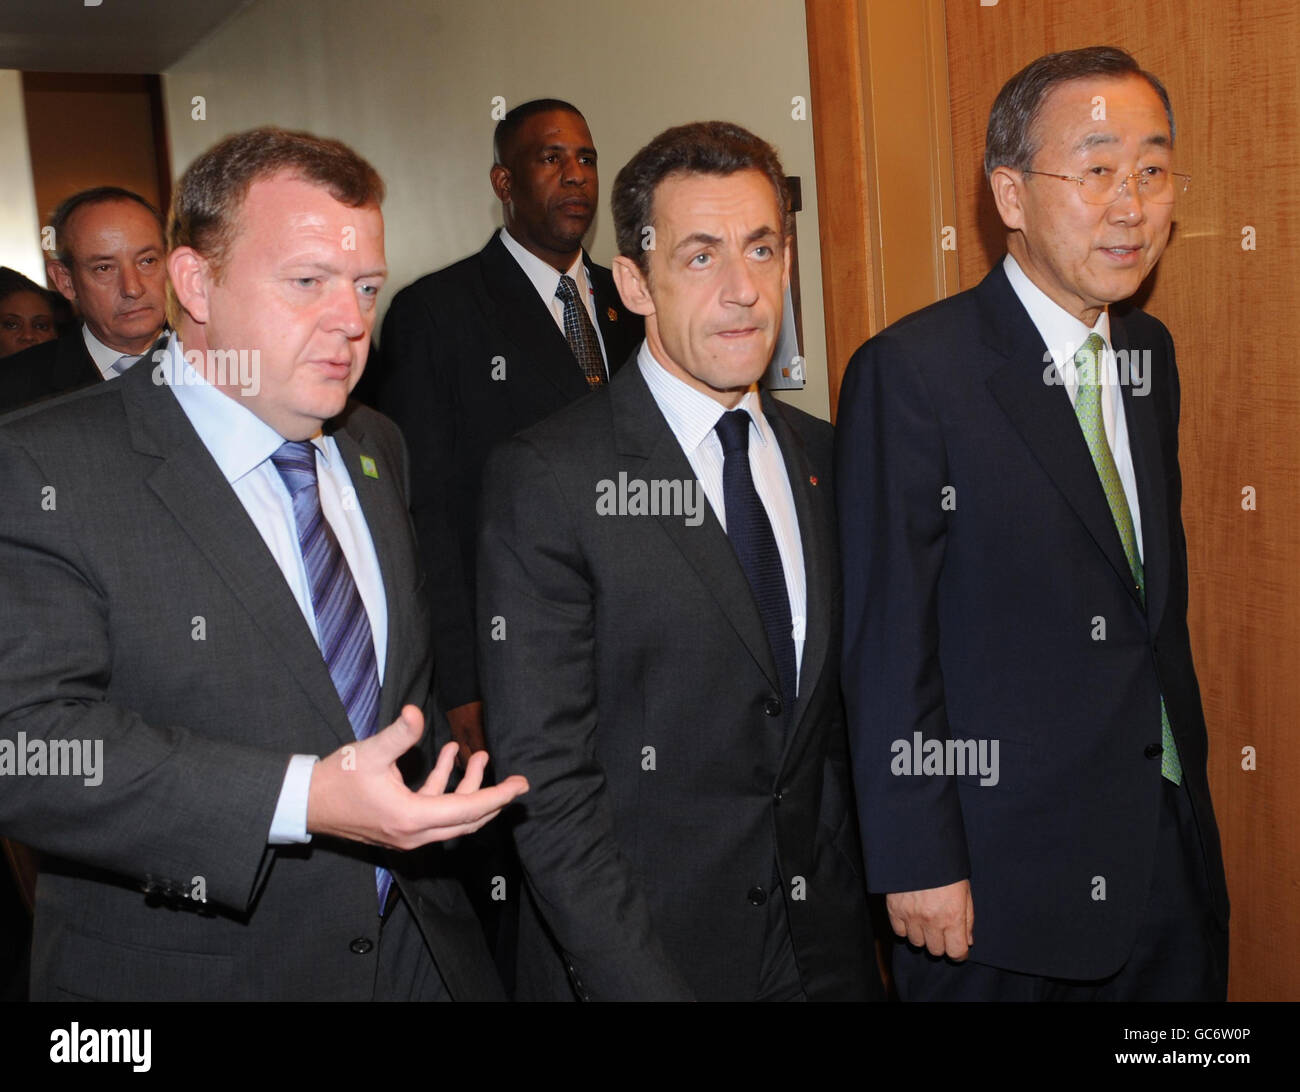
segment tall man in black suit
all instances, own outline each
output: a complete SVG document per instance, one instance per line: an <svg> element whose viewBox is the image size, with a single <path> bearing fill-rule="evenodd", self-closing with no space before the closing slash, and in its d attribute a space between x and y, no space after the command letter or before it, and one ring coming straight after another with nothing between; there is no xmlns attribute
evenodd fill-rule
<svg viewBox="0 0 1300 1092"><path fill-rule="evenodd" d="M480 651L490 739L500 761L527 774L532 789L515 835L531 895L520 919L519 996L552 999L860 999L879 995L851 799L838 675L840 600L830 473L831 427L761 393L757 386L776 345L789 269L790 209L781 166L773 148L737 126L715 121L667 130L634 156L615 181L616 279L626 306L645 317L646 337L637 355L606 387L498 448L485 475L479 582Z"/></svg>
<svg viewBox="0 0 1300 1092"><path fill-rule="evenodd" d="M51 402L0 426L0 729L0 831L41 851L32 963L34 998L305 999L491 998L503 996L463 891L436 873L437 842L476 830L526 787L518 777L479 790L486 754L473 755L456 794L444 794L457 749L449 742L434 764L421 739L430 696L429 618L407 505L405 448L390 421L348 399L365 363L384 268L382 182L371 166L339 142L263 128L229 138L197 159L178 183L168 268L183 315L163 353L119 379Z"/></svg>
<svg viewBox="0 0 1300 1092"><path fill-rule="evenodd" d="M106 186L80 192L63 201L51 218L57 256L46 263L49 275L62 295L75 305L82 322L70 333L11 356L0 365L0 413L61 393L116 378L141 358L164 330L166 276L162 221L157 210L141 196L123 188Z"/></svg>
<svg viewBox="0 0 1300 1092"><path fill-rule="evenodd" d="M488 453L496 444L580 398L618 371L641 339L644 324L620 302L609 270L593 263L581 247L598 202L597 154L587 124L574 105L544 98L516 106L496 125L491 185L502 206L504 225L479 253L423 278L396 294L385 319L381 339L382 371L374 404L401 426L412 458L413 513L424 566L434 579L433 618L437 694L464 755L482 746L482 698L475 661L475 532L482 471Z"/></svg>
<svg viewBox="0 0 1300 1092"><path fill-rule="evenodd" d="M1137 309L1120 315L1112 308L1134 294L1166 246L1182 176L1175 173L1172 111L1164 87L1120 49L1096 47L1041 57L1005 84L990 113L984 165L1007 233L1007 257L975 288L907 317L866 343L851 360L840 400L837 448L846 626L844 676L869 883L885 900L896 934L894 973L903 999L1223 999L1226 990L1228 900L1207 774L1207 735L1186 627L1188 577L1178 458L1179 386L1172 341L1164 325Z"/></svg>

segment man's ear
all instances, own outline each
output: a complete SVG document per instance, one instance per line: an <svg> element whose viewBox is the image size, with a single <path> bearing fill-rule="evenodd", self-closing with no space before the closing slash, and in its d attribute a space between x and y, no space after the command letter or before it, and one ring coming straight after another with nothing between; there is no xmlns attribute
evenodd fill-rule
<svg viewBox="0 0 1300 1092"><path fill-rule="evenodd" d="M76 293L70 270L60 259L48 259L46 263L47 276L54 284L59 293L70 302L76 302Z"/></svg>
<svg viewBox="0 0 1300 1092"><path fill-rule="evenodd" d="M494 194L504 205L510 201L511 191L511 174L508 168L500 164L494 164L490 170L489 177Z"/></svg>
<svg viewBox="0 0 1300 1092"><path fill-rule="evenodd" d="M655 308L646 277L634 261L622 255L617 255L613 260L612 273L620 296L625 306L632 312L645 317L655 314Z"/></svg>
<svg viewBox="0 0 1300 1092"><path fill-rule="evenodd" d="M790 286L790 282L792 262L792 253L794 242L793 236L786 236L783 241L783 271L782 282L784 290L788 290Z"/></svg>
<svg viewBox="0 0 1300 1092"><path fill-rule="evenodd" d="M1025 179L1022 173L1006 166L999 166L991 172L990 181L997 210L1004 224L1009 231L1023 230L1024 216L1023 202Z"/></svg>
<svg viewBox="0 0 1300 1092"><path fill-rule="evenodd" d="M170 283L178 303L193 321L201 324L209 321L209 292L212 280L211 267L207 260L191 247L181 246L168 255L167 264Z"/></svg>

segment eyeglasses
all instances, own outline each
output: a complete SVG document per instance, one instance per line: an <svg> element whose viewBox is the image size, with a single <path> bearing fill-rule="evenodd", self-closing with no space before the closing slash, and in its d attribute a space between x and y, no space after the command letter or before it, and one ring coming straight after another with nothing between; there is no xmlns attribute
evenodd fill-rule
<svg viewBox="0 0 1300 1092"><path fill-rule="evenodd" d="M1191 175L1172 172L1161 166L1147 166L1120 178L1111 168L1099 167L1091 168L1082 176L1030 170L1023 170L1023 174L1037 174L1077 183L1081 197L1086 203L1103 206L1111 204L1123 195L1130 180L1136 180L1136 194L1144 200L1158 204L1172 204L1178 195L1187 191L1191 181Z"/></svg>

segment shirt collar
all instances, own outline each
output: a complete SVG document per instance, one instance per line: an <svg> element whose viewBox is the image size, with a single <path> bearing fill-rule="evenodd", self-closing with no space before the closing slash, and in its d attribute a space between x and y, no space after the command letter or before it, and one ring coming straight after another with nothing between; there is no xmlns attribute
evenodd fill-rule
<svg viewBox="0 0 1300 1092"><path fill-rule="evenodd" d="M503 227L498 234L502 243L517 262L548 306L555 298L561 275L555 268L526 249L510 235L509 231ZM589 289L581 249L567 273L577 284L581 293Z"/></svg>
<svg viewBox="0 0 1300 1092"><path fill-rule="evenodd" d="M83 322L82 327L82 333L83 341L93 361L105 380L114 377L116 373L111 372L113 367L123 356L139 361L146 354L125 354L106 345L93 334L88 325Z"/></svg>
<svg viewBox="0 0 1300 1092"><path fill-rule="evenodd" d="M1102 338L1106 349L1110 349L1109 308L1102 309L1094 326L1090 328L1051 299L1028 277L1010 253L1004 258L1004 269L1013 290L1028 313L1043 340L1054 363L1062 369L1091 333L1096 333Z"/></svg>
<svg viewBox="0 0 1300 1092"><path fill-rule="evenodd" d="M111 369L123 355L130 356L134 354L124 354L106 345L93 334L87 324L83 323L82 328L83 341L92 359L102 376L106 379L113 375Z"/></svg>
<svg viewBox="0 0 1300 1092"><path fill-rule="evenodd" d="M170 387L180 406L228 482L232 485L264 463L286 440L238 399L211 385L186 359L178 334L172 331L166 348L167 358L159 367L154 380L163 382ZM330 448L319 435L311 441L328 463L330 459Z"/></svg>
<svg viewBox="0 0 1300 1092"><path fill-rule="evenodd" d="M692 387L666 370L649 350L648 342L643 341L637 355L637 364L656 402L685 453L691 455L713 434L718 421L727 410L711 397ZM762 411L760 396L756 390L747 391L735 409L744 409L754 423L760 442L766 445L771 439L770 427Z"/></svg>

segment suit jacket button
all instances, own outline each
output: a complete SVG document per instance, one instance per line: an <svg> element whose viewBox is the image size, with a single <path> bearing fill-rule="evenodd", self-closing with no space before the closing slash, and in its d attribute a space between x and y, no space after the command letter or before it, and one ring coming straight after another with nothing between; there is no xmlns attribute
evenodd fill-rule
<svg viewBox="0 0 1300 1092"><path fill-rule="evenodd" d="M360 937L350 941L349 948L354 954L363 955L367 954L373 950L374 944L369 938Z"/></svg>
<svg viewBox="0 0 1300 1092"><path fill-rule="evenodd" d="M1163 751L1162 745L1153 743L1146 746L1144 750L1144 757L1151 759L1161 755Z"/></svg>
<svg viewBox="0 0 1300 1092"><path fill-rule="evenodd" d="M747 898L751 905L756 906L760 906L764 905L768 897L764 889L760 886L756 886L747 893Z"/></svg>
<svg viewBox="0 0 1300 1092"><path fill-rule="evenodd" d="M779 805L782 801L784 795L783 791L779 789L773 793L773 800L775 805Z"/></svg>
<svg viewBox="0 0 1300 1092"><path fill-rule="evenodd" d="M776 717L782 714L782 704L779 698L775 697L769 697L765 703L764 708L765 714L770 717Z"/></svg>

